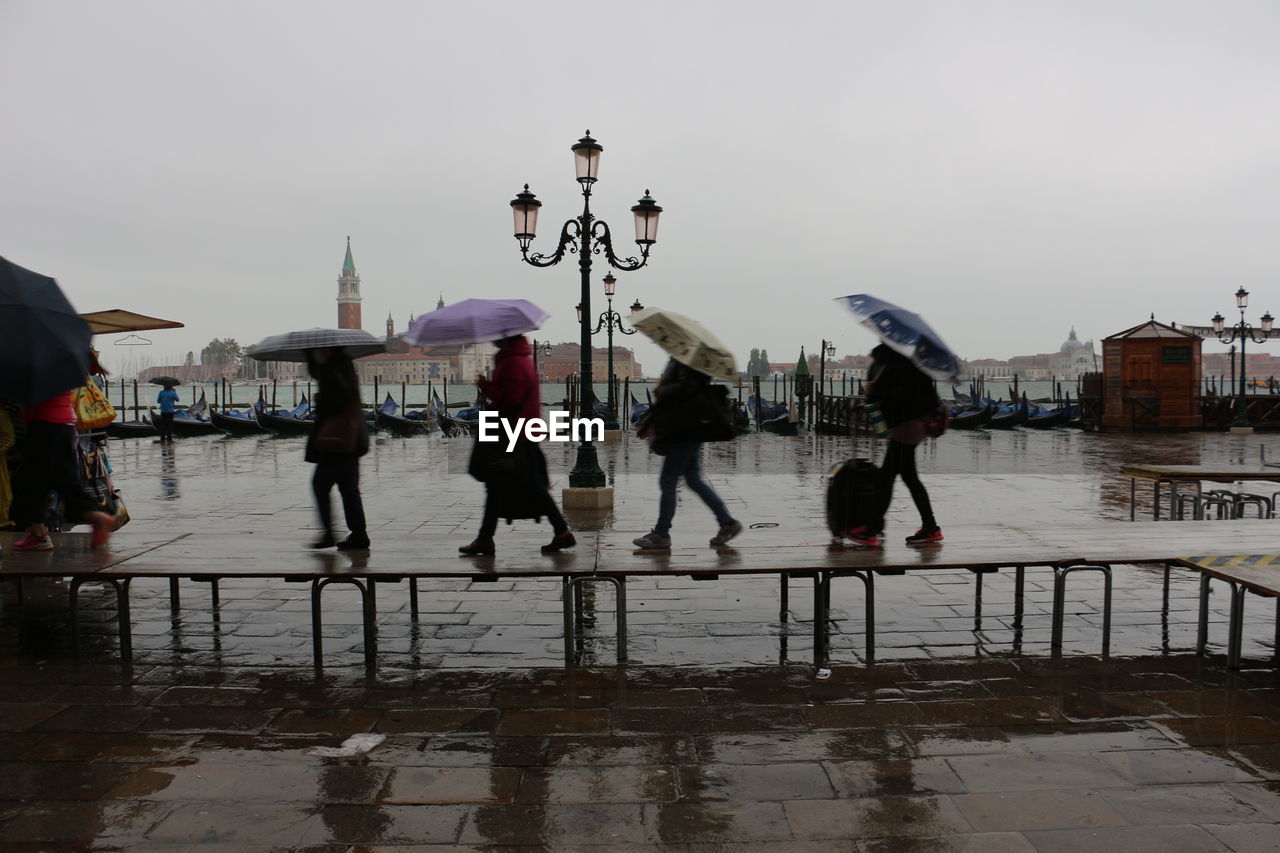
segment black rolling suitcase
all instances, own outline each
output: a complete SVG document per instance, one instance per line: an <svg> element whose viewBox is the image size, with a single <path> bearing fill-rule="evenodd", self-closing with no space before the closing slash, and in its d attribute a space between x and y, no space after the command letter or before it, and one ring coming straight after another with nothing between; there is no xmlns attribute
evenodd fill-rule
<svg viewBox="0 0 1280 853"><path fill-rule="evenodd" d="M833 536L837 538L843 537L850 529L871 523L876 503L876 487L877 467L865 458L855 458L836 464L827 473L826 513L828 526Z"/></svg>

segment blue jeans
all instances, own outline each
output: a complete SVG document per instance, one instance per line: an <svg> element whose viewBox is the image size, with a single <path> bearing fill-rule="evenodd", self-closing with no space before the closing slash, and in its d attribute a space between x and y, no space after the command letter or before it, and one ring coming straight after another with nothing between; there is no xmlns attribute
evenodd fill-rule
<svg viewBox="0 0 1280 853"><path fill-rule="evenodd" d="M702 477L700 461L701 442L670 442L665 456L659 479L660 491L659 516L654 531L661 536L668 536L676 510L678 481L683 476L687 484L709 507L721 526L731 523L733 519L722 500L714 490Z"/></svg>

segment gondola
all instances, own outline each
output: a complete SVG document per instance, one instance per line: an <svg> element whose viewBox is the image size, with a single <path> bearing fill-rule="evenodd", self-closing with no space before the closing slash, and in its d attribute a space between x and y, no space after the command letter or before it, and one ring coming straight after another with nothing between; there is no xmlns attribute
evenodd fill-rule
<svg viewBox="0 0 1280 853"><path fill-rule="evenodd" d="M175 436L182 437L195 437L221 434L221 430L209 420L204 420L186 415L181 412L176 413L172 423L172 431Z"/></svg>
<svg viewBox="0 0 1280 853"><path fill-rule="evenodd" d="M981 408L967 410L952 414L950 424L950 429L977 429L986 426L992 418L994 411L992 406L988 405Z"/></svg>
<svg viewBox="0 0 1280 853"><path fill-rule="evenodd" d="M106 426L105 431L109 438L120 439L126 439L158 436L159 432L149 420L145 418L140 420L113 422Z"/></svg>
<svg viewBox="0 0 1280 853"><path fill-rule="evenodd" d="M1028 417L1021 426L1034 429L1050 429L1066 425L1070 418L1068 409L1064 407Z"/></svg>
<svg viewBox="0 0 1280 853"><path fill-rule="evenodd" d="M312 420L298 417L290 413L280 413L258 412L256 416L258 424L267 431L280 435L291 436L304 436L309 434L313 424Z"/></svg>
<svg viewBox="0 0 1280 853"><path fill-rule="evenodd" d="M219 412L215 409L210 409L210 415L211 423L221 431L234 436L251 435L260 435L266 431L257 421L252 413Z"/></svg>
<svg viewBox="0 0 1280 853"><path fill-rule="evenodd" d="M174 413L172 428L173 436L182 437L195 437L221 434L221 430L208 419L203 416L208 409L206 395L202 393L200 401L185 410L180 409ZM157 419L152 411L152 423Z"/></svg>
<svg viewBox="0 0 1280 853"><path fill-rule="evenodd" d="M433 421L437 424L445 437L453 437L459 435L467 435L470 431L467 425L457 420L447 413L447 408L443 403L438 394L433 389L432 396L427 411L428 420Z"/></svg>
<svg viewBox="0 0 1280 853"><path fill-rule="evenodd" d="M639 423L647 414L652 403L641 403L635 398L634 393L630 393L630 422L634 425ZM645 392L648 393L648 388Z"/></svg>
<svg viewBox="0 0 1280 853"><path fill-rule="evenodd" d="M1012 429L1025 423L1029 416L1029 407L1024 394L1022 401L1010 411L1003 411L992 416L987 426L993 429Z"/></svg>
<svg viewBox="0 0 1280 853"><path fill-rule="evenodd" d="M375 422L380 429L384 429L393 435L400 437L409 437L427 434L427 426L425 421L412 419L396 414L398 407L389 393L385 400L374 412Z"/></svg>
<svg viewBox="0 0 1280 853"><path fill-rule="evenodd" d="M789 412L785 412L777 417L759 422L759 427L763 431L778 435L793 436L800 434L802 423L798 420L791 420Z"/></svg>
<svg viewBox="0 0 1280 853"><path fill-rule="evenodd" d="M748 400L748 408L752 416L763 425L764 422L775 420L780 417L786 416L790 411L785 403L770 403L766 400L762 400L755 395L749 395Z"/></svg>

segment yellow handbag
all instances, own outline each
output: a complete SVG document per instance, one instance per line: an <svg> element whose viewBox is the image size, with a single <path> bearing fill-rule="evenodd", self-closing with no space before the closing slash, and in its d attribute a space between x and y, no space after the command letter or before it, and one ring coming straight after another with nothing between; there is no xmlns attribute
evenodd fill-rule
<svg viewBox="0 0 1280 853"><path fill-rule="evenodd" d="M73 392L73 404L77 419L77 430L101 429L111 423L116 418L116 411L94 379L90 377L86 384Z"/></svg>

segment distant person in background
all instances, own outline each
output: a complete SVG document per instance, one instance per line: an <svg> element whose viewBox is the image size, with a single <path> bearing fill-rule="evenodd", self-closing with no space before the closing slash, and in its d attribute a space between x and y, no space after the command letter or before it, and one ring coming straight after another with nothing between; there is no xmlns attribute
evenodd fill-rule
<svg viewBox="0 0 1280 853"><path fill-rule="evenodd" d="M15 473L12 512L14 521L27 527L29 535L13 544L14 551L41 551L54 549L46 525L50 509L50 494L56 491L62 500L64 518L70 523L89 523L92 527L91 548L105 547L115 526L114 518L102 510L96 500L89 497L77 472L76 416L72 401L72 391L68 390L39 403L23 407L22 414L25 424L25 437L22 447L22 463Z"/></svg>
<svg viewBox="0 0 1280 853"><path fill-rule="evenodd" d="M159 421L156 425L162 442L171 442L173 438L172 426L179 400L179 396L171 384L165 384L157 397L157 402L159 406L160 416Z"/></svg>
<svg viewBox="0 0 1280 853"><path fill-rule="evenodd" d="M364 550L370 547L363 505L359 489L359 459L369 451L369 438L359 393L359 386L352 358L341 348L318 348L306 351L308 368L317 385L314 424L306 443L305 460L316 465L312 486L322 530L321 537L310 547L321 549L335 546L340 550ZM333 534L331 492L335 484L340 494L349 535L339 542Z"/></svg>
<svg viewBox="0 0 1280 853"><path fill-rule="evenodd" d="M850 539L863 545L880 546L884 527L885 515L891 502L895 479L900 476L908 489L921 519L921 527L912 535L906 537L906 545L919 545L941 541L943 536L935 518L928 493L917 474L915 449L928 435L926 421L938 412L940 402L933 381L904 356L881 343L871 351L872 363L868 370L867 399L879 406L890 429L885 457L877 476L877 504L871 522L849 532Z"/></svg>
<svg viewBox="0 0 1280 853"><path fill-rule="evenodd" d="M494 555L496 548L494 538L499 518L514 519L547 517L553 528L553 539L541 548L542 553L550 553L574 546L576 539L548 490L549 484L545 458L538 442L527 440L523 431L510 453L514 458L513 470L507 473L505 481L485 480L486 496L480 529L472 542L458 549L462 556ZM513 425L521 418L541 418L540 386L532 362L532 347L523 335L497 340L492 379L479 375L476 380L478 388L502 419ZM492 460L497 453L507 454L505 441L488 447L477 443L470 467L473 475L480 479L486 475L479 460Z"/></svg>

